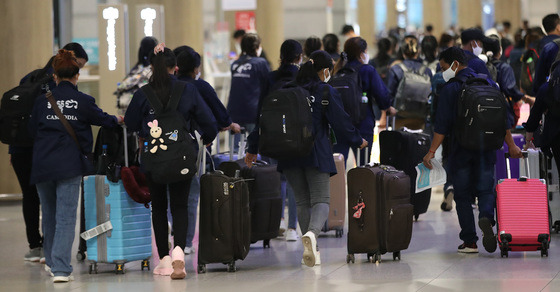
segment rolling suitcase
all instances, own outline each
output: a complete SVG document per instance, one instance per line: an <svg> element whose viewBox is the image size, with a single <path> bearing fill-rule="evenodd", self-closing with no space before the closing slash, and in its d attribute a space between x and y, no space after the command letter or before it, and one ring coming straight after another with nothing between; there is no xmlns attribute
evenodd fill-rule
<svg viewBox="0 0 560 292"><path fill-rule="evenodd" d="M418 164L422 162L423 157L428 153L431 142L430 136L419 131L408 131L405 129L395 131L383 131L379 133L380 151L380 163L383 165L390 165L397 169L405 172L410 178L411 183L410 186L411 202L414 207L414 219L418 220L419 215L427 212L431 197L431 188L415 194L415 183L417 174L415 168ZM387 118L387 125L389 125L389 118ZM393 130L394 128L394 118L393 120Z"/></svg>
<svg viewBox="0 0 560 292"><path fill-rule="evenodd" d="M497 216L498 242L501 252L501 257L508 257L509 251L541 251L541 256L548 256L548 251L550 239L548 199L546 181L539 179L530 179L523 177L516 179L510 179L510 173L509 154L505 153L508 176L508 179L501 179L496 187L497 195L496 202ZM524 159L527 171L529 170L527 152L524 152Z"/></svg>
<svg viewBox="0 0 560 292"><path fill-rule="evenodd" d="M251 214L249 204L249 194L246 180L227 176L220 171L216 171L202 175L200 182L201 187L200 204L198 261L198 273L206 273L206 264L219 263L226 264L228 272L236 272L235 260L244 260L249 251L251 232Z"/></svg>
<svg viewBox="0 0 560 292"><path fill-rule="evenodd" d="M543 155L543 159L547 162L544 164L545 178L547 182L548 196L549 201L550 221L551 227L555 230L556 234L560 232L560 194L559 179L560 179L555 159L554 158Z"/></svg>
<svg viewBox="0 0 560 292"><path fill-rule="evenodd" d="M221 163L218 168L221 171L227 176L234 177L236 172L239 171L241 177L247 180L251 215L251 244L263 239L263 248L270 248L270 240L278 236L279 228L282 215L281 176L277 169L276 165L272 165L260 160L251 168L247 167L243 158L235 161L226 161ZM241 146L239 156L243 155ZM230 142L230 149L233 149L233 144ZM234 158L230 150L230 158ZM240 146L244 145L243 138ZM233 138L229 140L233 143Z"/></svg>
<svg viewBox="0 0 560 292"><path fill-rule="evenodd" d="M150 269L149 262L152 252L151 221L151 211L142 204L137 203L131 199L124 188L122 181L114 182L109 181L105 175L94 175L84 177L84 202L85 232L81 233L81 238L86 239L87 249L87 257L90 262L89 273L98 273L97 263L113 263L117 274L124 273L124 263L132 261L142 260L142 269ZM125 165L128 166L128 156L125 155ZM127 143L125 138L124 149L127 149ZM126 137L126 128L122 129Z"/></svg>
<svg viewBox="0 0 560 292"><path fill-rule="evenodd" d="M392 251L394 260L401 259L400 251L408 248L412 236L413 208L410 202L410 180L409 176L391 166L377 165L371 166L366 166L354 168L348 172L348 240L347 245L348 251L347 262L355 263L355 253L366 253L369 262L380 262L381 255Z"/></svg>
<svg viewBox="0 0 560 292"><path fill-rule="evenodd" d="M337 170L337 174L331 177L330 178L330 193L329 216L322 231L327 232L335 229L335 235L338 239L343 236L343 230L345 222L346 200L346 180L345 159L343 155L336 152L333 156Z"/></svg>

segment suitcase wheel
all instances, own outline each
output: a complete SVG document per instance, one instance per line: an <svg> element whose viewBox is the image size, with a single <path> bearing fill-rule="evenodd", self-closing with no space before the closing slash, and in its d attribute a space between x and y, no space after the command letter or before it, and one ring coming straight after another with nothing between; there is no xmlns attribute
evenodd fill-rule
<svg viewBox="0 0 560 292"><path fill-rule="evenodd" d="M90 263L89 270L89 274L98 274L98 267L96 263L92 263L91 265Z"/></svg>
<svg viewBox="0 0 560 292"><path fill-rule="evenodd" d="M414 221L417 222L419 217L419 214L414 214Z"/></svg>
<svg viewBox="0 0 560 292"><path fill-rule="evenodd" d="M335 231L335 237L338 238L342 238L343 236L343 229L338 229L336 230Z"/></svg>
<svg viewBox="0 0 560 292"><path fill-rule="evenodd" d="M270 248L270 239L265 239L263 242L263 248Z"/></svg>
<svg viewBox="0 0 560 292"><path fill-rule="evenodd" d="M233 262L228 263L227 271L231 273L236 272L236 268L235 261L231 261Z"/></svg>
<svg viewBox="0 0 560 292"><path fill-rule="evenodd" d="M368 262L372 263L376 263L376 264L381 262L381 255L377 253L368 253L367 256Z"/></svg>
<svg viewBox="0 0 560 292"><path fill-rule="evenodd" d="M399 251L395 252L393 254L393 259L394 261L399 260L400 262L401 258L401 252Z"/></svg>
<svg viewBox="0 0 560 292"><path fill-rule="evenodd" d="M202 264L199 264L198 267L198 273L201 274L202 274L206 273L207 269L206 271L206 265Z"/></svg>
<svg viewBox="0 0 560 292"><path fill-rule="evenodd" d="M553 225L553 227L556 233L559 233L560 231L560 221L555 221Z"/></svg>
<svg viewBox="0 0 560 292"><path fill-rule="evenodd" d="M503 259L504 255L507 259L508 257L508 253L509 247L507 242L503 242L500 247L501 252L501 256Z"/></svg>
<svg viewBox="0 0 560 292"><path fill-rule="evenodd" d="M115 264L115 273L118 274L122 274L126 273L124 271L124 263L119 263Z"/></svg>
<svg viewBox="0 0 560 292"><path fill-rule="evenodd" d="M76 255L76 260L80 262L84 261L87 257L86 252L82 251L78 251Z"/></svg>
<svg viewBox="0 0 560 292"><path fill-rule="evenodd" d="M149 272L150 268L150 263L149 259L146 259L142 261L141 268L142 272L145 269L147 269Z"/></svg>
<svg viewBox="0 0 560 292"><path fill-rule="evenodd" d="M346 262L348 263L353 262L351 263L355 263L355 258L354 254L348 254L346 258Z"/></svg>

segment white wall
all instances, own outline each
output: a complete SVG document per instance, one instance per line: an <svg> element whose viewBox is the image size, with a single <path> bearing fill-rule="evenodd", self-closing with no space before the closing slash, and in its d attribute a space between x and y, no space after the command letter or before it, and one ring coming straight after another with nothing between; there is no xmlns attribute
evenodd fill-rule
<svg viewBox="0 0 560 292"><path fill-rule="evenodd" d="M554 13L558 13L560 1L556 0L522 0L522 19L526 19L529 20L529 24L531 27L536 26L542 26L542 18L548 14Z"/></svg>

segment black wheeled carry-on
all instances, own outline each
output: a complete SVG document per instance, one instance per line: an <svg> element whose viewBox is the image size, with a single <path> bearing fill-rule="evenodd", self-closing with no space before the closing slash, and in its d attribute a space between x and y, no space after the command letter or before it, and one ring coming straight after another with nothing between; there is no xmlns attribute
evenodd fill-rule
<svg viewBox="0 0 560 292"><path fill-rule="evenodd" d="M251 244L263 239L263 248L270 248L270 240L278 236L280 223L282 216L281 177L276 166L260 160L250 168L246 166L243 158L238 160L222 162L218 168L230 177L234 177L236 172L239 171L241 177L247 180L248 189L251 214ZM230 142L230 149L233 149L233 144ZM229 140L233 143L233 138Z"/></svg>
<svg viewBox="0 0 560 292"><path fill-rule="evenodd" d="M426 213L428 209L431 197L431 188L415 194L415 183L417 174L415 168L418 164L422 162L423 157L428 153L431 142L430 136L426 134L413 131L407 131L405 128L400 130L384 131L379 133L380 153L380 163L384 165L390 165L397 169L405 172L410 178L411 183L410 188L411 202L414 207L414 214L415 220L418 220L420 214ZM389 118L387 118L387 125L389 125ZM394 128L394 118L393 120L393 130Z"/></svg>
<svg viewBox="0 0 560 292"><path fill-rule="evenodd" d="M347 246L348 250L347 263L355 263L355 253L367 253L369 262L379 262L383 253L392 252L394 260L401 259L400 251L408 248L412 235L413 207L410 203L410 180L409 176L391 166L377 165L367 165L354 168L348 172L348 241Z"/></svg>
<svg viewBox="0 0 560 292"><path fill-rule="evenodd" d="M220 171L216 171L202 176L200 180L201 189L200 202L199 235L198 273L206 273L206 264L221 263L228 265L228 272L236 272L235 260L244 260L249 251L251 232L249 200L249 194L246 180L227 176Z"/></svg>

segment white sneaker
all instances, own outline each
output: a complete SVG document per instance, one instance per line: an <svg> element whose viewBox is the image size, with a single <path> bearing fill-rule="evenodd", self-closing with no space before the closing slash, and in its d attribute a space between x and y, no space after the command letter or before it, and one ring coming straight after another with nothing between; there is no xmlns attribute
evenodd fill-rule
<svg viewBox="0 0 560 292"><path fill-rule="evenodd" d="M47 265L45 265L44 270L52 277L54 277L54 275L51 270L51 268Z"/></svg>
<svg viewBox="0 0 560 292"><path fill-rule="evenodd" d="M288 229L288 230L286 234L286 241L297 241L298 237L297 231L294 229Z"/></svg>
<svg viewBox="0 0 560 292"><path fill-rule="evenodd" d="M321 251L317 251L317 256L315 262L315 266L321 265L320 252ZM303 259L301 261L302 266L303 265L305 265L305 263Z"/></svg>
<svg viewBox="0 0 560 292"><path fill-rule="evenodd" d="M153 273L154 275L169 276L172 274L173 270L172 264L172 260L170 256L165 256L165 257L161 259L158 265L154 268Z"/></svg>
<svg viewBox="0 0 560 292"><path fill-rule="evenodd" d="M64 283L75 280L73 279L75 278L71 275L67 276L54 276L53 279L53 283Z"/></svg>
<svg viewBox="0 0 560 292"><path fill-rule="evenodd" d="M187 255L191 254L195 252L195 248L193 247L185 247L184 252L185 255Z"/></svg>
<svg viewBox="0 0 560 292"><path fill-rule="evenodd" d="M303 258L305 265L311 267L315 266L317 257L318 257L317 253L318 253L317 249L316 238L314 233L310 231L308 231L302 238L302 242L304 247Z"/></svg>
<svg viewBox="0 0 560 292"><path fill-rule="evenodd" d="M287 229L287 225L284 219L281 219L281 221L279 229L278 237L283 237L285 232Z"/></svg>

